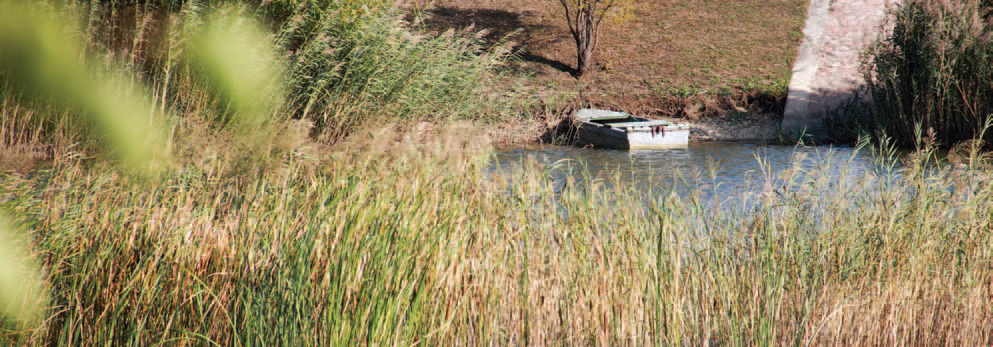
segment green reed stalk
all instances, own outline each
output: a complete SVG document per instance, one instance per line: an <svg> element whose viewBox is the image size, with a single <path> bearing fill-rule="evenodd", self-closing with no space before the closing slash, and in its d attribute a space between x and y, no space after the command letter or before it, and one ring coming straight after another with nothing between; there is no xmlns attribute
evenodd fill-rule
<svg viewBox="0 0 993 347"><path fill-rule="evenodd" d="M240 183L203 171L189 171L150 186L132 184L102 168L68 167L51 176L31 179L6 176L4 206L27 218L42 251L56 309L37 334L6 335L20 344L94 344L110 340L134 345L176 340L186 344L258 345L263 344L331 345L380 344L709 345L832 344L840 341L861 346L946 343L985 344L993 336L986 323L991 280L990 187L987 169L908 167L895 177L885 171L837 179L815 174L821 169L800 166L782 175L743 209L729 204L716 211L681 198L658 198L649 209L642 192L593 180L556 187L546 172L568 167L545 168L529 163L509 175L484 174L485 152L454 151L467 145L460 135L438 133L442 143L398 143L385 152L349 153L325 161L314 171L298 167ZM37 190L49 185L73 187L57 191ZM908 335L894 336L891 329L904 329Z"/></svg>
<svg viewBox="0 0 993 347"><path fill-rule="evenodd" d="M912 147L920 138L914 131L919 126L924 129L924 135L938 140L945 147L976 138L993 112L993 105L989 100L992 93L993 71L989 62L993 52L990 48L990 27L987 22L990 5L983 1L936 2L932 1L908 1L895 11L894 29L891 35L883 39L871 50L867 78L869 82L877 126L895 139L901 146Z"/></svg>

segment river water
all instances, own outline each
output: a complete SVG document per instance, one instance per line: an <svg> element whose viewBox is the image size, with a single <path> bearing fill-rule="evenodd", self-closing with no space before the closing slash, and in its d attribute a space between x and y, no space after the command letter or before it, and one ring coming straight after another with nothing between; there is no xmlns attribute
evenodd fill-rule
<svg viewBox="0 0 993 347"><path fill-rule="evenodd" d="M507 173L521 166L523 161L532 160L544 165L551 178L556 181L563 181L571 177L574 181L600 180L605 184L631 184L638 188L654 192L674 192L682 197L694 192L704 199L736 196L767 188L772 184L781 184L787 174L792 181L811 175L825 175L830 178L857 177L874 170L884 170L891 162L880 160L868 150L848 147L803 147L716 142L712 143L691 143L687 148L658 150L631 150L589 149L565 146L539 146L498 149L492 170Z"/></svg>

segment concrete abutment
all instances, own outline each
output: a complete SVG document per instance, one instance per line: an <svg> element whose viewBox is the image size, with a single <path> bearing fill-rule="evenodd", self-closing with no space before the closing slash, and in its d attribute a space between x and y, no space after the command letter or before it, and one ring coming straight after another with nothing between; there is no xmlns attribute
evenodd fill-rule
<svg viewBox="0 0 993 347"><path fill-rule="evenodd" d="M823 118L829 112L845 105L864 89L865 83L860 69L862 54L876 39L888 31L887 16L895 6L900 4L901 0L810 0L803 40L798 50L789 89L782 126L784 131L795 132L815 130L821 126Z"/></svg>

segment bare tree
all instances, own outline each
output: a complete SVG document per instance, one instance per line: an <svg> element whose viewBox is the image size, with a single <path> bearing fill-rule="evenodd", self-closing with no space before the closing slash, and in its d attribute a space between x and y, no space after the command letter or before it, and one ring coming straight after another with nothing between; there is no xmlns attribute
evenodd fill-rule
<svg viewBox="0 0 993 347"><path fill-rule="evenodd" d="M606 14L619 0L558 0L565 11L566 19L571 33L576 43L577 51L577 67L576 72L577 76L581 76L587 72L592 64L593 54L598 44L599 38L599 27Z"/></svg>

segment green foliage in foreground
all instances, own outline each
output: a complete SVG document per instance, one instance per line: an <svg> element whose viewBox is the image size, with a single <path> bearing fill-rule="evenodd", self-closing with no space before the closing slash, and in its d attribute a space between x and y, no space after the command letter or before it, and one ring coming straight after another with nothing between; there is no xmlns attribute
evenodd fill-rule
<svg viewBox="0 0 993 347"><path fill-rule="evenodd" d="M101 138L115 150L117 155L124 163L135 164L157 159L163 154L158 151L166 147L162 130L168 128L162 123L162 117L154 117L154 111L136 88L118 76L102 73L84 65L79 60L78 43L65 37L66 25L52 13L37 5L15 4L4 0L0 5L0 98L41 99L40 103L51 102L67 108L76 108L79 115L90 127L74 130L96 138Z"/></svg>
<svg viewBox="0 0 993 347"><path fill-rule="evenodd" d="M191 112L167 131L178 139L167 148L179 162L143 180L108 162L59 154L49 168L32 175L0 175L0 204L27 233L31 251L1 265L38 263L50 293L39 322L9 323L6 316L21 310L1 308L0 345L317 345L711 345L734 346L805 345L990 345L993 341L993 274L991 226L993 190L989 169L974 152L968 165L932 168L930 151L911 158L905 169L871 171L859 177L823 177L817 168L795 167L734 205L707 208L694 197L654 196L620 184L552 182L547 169L530 162L504 176L486 171L489 148L478 144L466 129L408 134L414 139L381 138L349 142L329 157L313 154L305 126L252 122L253 99L226 94L239 89L209 82L227 73L211 70L204 88L194 74L153 85L153 109ZM201 114L227 108L268 132L264 139L287 144L258 148L241 141L239 131L224 132L229 124ZM0 304L22 302L5 280ZM230 162L239 162L250 174L231 174ZM32 284L31 270L14 274ZM18 107L3 108L4 115L19 114Z"/></svg>
<svg viewBox="0 0 993 347"><path fill-rule="evenodd" d="M212 174L252 176L284 160L299 160L308 156L297 135L311 130L306 124L286 121L291 117L304 117L316 121L318 138L334 141L363 122L401 117L410 120L493 117L491 99L477 98L479 83L506 55L501 48L482 53L477 46L478 37L470 33L450 33L434 39L411 34L382 1L289 1L259 4L248 1L238 6L225 6L212 2L149 2L107 1L51 3L42 2L24 3L1 0L0 11L0 160L10 160L7 154L24 152L63 159L85 157L101 151L127 169L126 177L136 173L146 178L172 174L170 170L191 166ZM14 270L2 274L0 314L12 317L34 310L28 303L41 299L41 292L24 293L24 288L6 278L31 276L20 257L2 257L0 266ZM252 7L278 29L272 43L252 20L234 15ZM1 243L0 251L10 256L16 246ZM285 53L288 63L273 57L273 50ZM291 94L283 94L284 83L291 87ZM9 238L5 224L0 240Z"/></svg>
<svg viewBox="0 0 993 347"><path fill-rule="evenodd" d="M895 26L892 35L880 41L870 52L867 79L869 83L875 127L891 136L903 147L913 147L922 135L919 128L946 147L979 137L993 113L993 34L993 27L988 23L993 5L984 0L946 1L911 0L895 10ZM990 140L993 134L987 134L986 141Z"/></svg>
<svg viewBox="0 0 993 347"><path fill-rule="evenodd" d="M10 137L23 136L8 128L20 121L43 118L46 122L82 125L81 129L61 129L69 132L94 138L130 173L147 179L163 172L164 165L171 165L169 135L171 118L165 109L154 107L141 88L110 69L98 69L79 63L78 43L62 35L68 26L42 4L19 4L3 1L0 5L0 97L4 101L0 113L4 117L2 147L12 146ZM233 107L236 117L226 125L245 133L262 134L279 124L265 123L265 109L276 103L273 96L279 95L279 83L274 83L272 71L265 71L268 46L260 47L261 35L243 20L228 16L216 16L211 22L200 27L203 31L194 42L193 64L206 66L206 84L218 91L219 98ZM14 231L0 214L0 266L5 269L0 275L0 320L30 318L37 315L37 303L45 294L35 283L36 279L19 247L10 242ZM73 117L61 113L47 117L24 116L19 112L22 105L38 105L53 102L60 108L69 109ZM64 118L82 118L80 122Z"/></svg>
<svg viewBox="0 0 993 347"><path fill-rule="evenodd" d="M5 11L4 48L6 64L0 67L0 97L6 122L31 131L42 130L34 145L77 146L79 150L92 154L95 148L115 147L116 152L135 158L151 157L133 150L171 149L172 145L137 146L131 142L152 138L144 127L172 130L184 123L198 123L213 130L227 131L228 122L248 122L255 131L279 127L290 117L312 120L315 137L331 144L366 122L468 119L490 121L516 114L531 101L496 99L500 92L484 88L488 80L501 77L495 71L509 56L505 45L481 49L481 32L455 31L435 36L415 33L417 24L401 21L398 11L380 1L283 1L258 3L246 0L227 5L201 1L136 3L125 1L14 4L10 0L0 4L21 9ZM104 124L93 109L141 116ZM260 28L256 22L266 22L268 29ZM31 112L13 112L17 107ZM6 83L12 78L23 83Z"/></svg>
<svg viewBox="0 0 993 347"><path fill-rule="evenodd" d="M0 214L0 326L7 324L37 324L44 313L43 307L47 299L44 289L39 282L40 277L37 271L37 264L33 264L30 257L24 251L29 243L24 241L23 233L15 233L16 228L7 223L8 217L4 214Z"/></svg>
<svg viewBox="0 0 993 347"><path fill-rule="evenodd" d="M993 240L991 233L993 186L988 169L968 166L927 167L928 152L912 159L905 169L870 171L863 176L823 177L819 168L795 167L737 203L712 210L691 197L653 196L631 188L570 180L557 188L545 168L529 163L505 175L486 172L487 148L473 148L458 131L427 134L433 141L378 139L369 146L391 143L385 150L348 150L316 164L292 164L258 179L235 180L192 169L153 183L136 184L103 167L87 168L68 162L38 178L3 177L2 207L16 212L30 229L52 291L50 317L33 330L7 330L2 337L19 345L157 345L442 345L714 345L731 346L818 345L882 346L987 345L992 342Z"/></svg>

